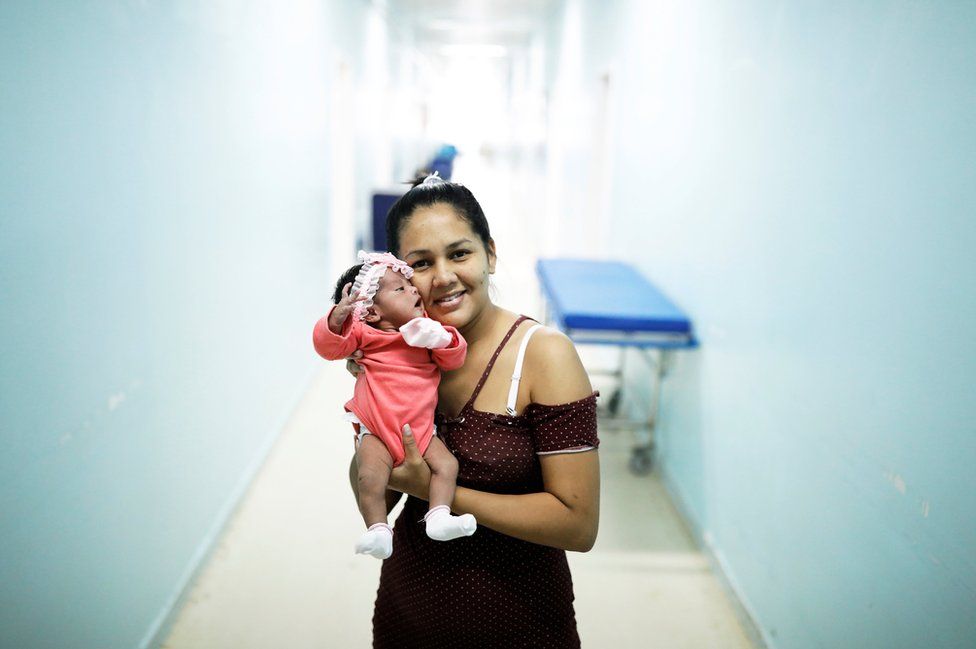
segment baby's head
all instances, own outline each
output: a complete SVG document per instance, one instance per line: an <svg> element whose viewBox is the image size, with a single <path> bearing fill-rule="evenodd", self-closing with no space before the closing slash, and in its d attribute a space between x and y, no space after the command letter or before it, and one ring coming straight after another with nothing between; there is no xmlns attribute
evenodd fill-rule
<svg viewBox="0 0 976 649"><path fill-rule="evenodd" d="M370 253L360 252L360 259L365 262L358 264L345 271L337 283L332 300L337 304L342 298L343 287L352 282L350 295L364 295L367 299L358 303L358 307L353 316L361 319L368 325L378 329L393 331L413 319L424 315L423 305L419 293L408 280L413 270L389 253Z"/></svg>

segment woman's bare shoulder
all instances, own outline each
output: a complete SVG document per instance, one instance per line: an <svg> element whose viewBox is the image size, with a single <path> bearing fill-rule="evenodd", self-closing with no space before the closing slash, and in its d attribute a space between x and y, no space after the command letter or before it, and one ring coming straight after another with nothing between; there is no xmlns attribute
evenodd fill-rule
<svg viewBox="0 0 976 649"><path fill-rule="evenodd" d="M530 401L534 403L547 404L558 404L571 402L589 396L592 392L590 381L572 340L563 333L553 328L544 326L535 332L526 350L524 376L529 381Z"/></svg>
<svg viewBox="0 0 976 649"><path fill-rule="evenodd" d="M506 331L522 316L515 312L499 307L498 308L499 317L498 318L499 327Z"/></svg>

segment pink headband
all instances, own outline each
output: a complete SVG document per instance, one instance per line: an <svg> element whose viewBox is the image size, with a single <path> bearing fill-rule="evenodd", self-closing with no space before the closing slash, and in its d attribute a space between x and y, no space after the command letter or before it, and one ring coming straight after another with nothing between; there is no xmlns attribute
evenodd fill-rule
<svg viewBox="0 0 976 649"><path fill-rule="evenodd" d="M388 268L403 274L406 279L411 279L414 270L407 264L390 253L367 252L360 250L357 257L363 266L353 283L350 295L366 297L363 301L357 302L352 315L360 320L364 319L368 310L373 304L373 298L377 292L380 279Z"/></svg>

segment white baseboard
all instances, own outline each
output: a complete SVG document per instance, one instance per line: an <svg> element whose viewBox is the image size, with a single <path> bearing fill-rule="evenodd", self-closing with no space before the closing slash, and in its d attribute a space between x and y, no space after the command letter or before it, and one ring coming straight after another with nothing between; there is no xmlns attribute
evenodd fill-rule
<svg viewBox="0 0 976 649"><path fill-rule="evenodd" d="M223 506L219 511L206 535L202 538L170 596L138 645L138 649L159 649L168 636L179 612L183 607L201 570L206 566L226 526L238 509L257 474L263 466L272 448L301 400L308 391L314 378L322 368L318 366L308 372L301 384L300 390L276 420Z"/></svg>
<svg viewBox="0 0 976 649"><path fill-rule="evenodd" d="M715 544L715 540L710 531L700 529L690 515L690 510L677 488L677 484L660 464L657 464L658 473L675 506L685 521L706 558L712 571L716 576L733 607L735 614L748 638L757 649L775 649L776 645L773 640L759 624L753 608L739 586L720 548Z"/></svg>

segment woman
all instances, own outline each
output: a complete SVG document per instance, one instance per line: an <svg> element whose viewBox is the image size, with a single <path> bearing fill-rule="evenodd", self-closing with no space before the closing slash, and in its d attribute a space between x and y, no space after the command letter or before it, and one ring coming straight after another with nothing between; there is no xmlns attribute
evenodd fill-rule
<svg viewBox="0 0 976 649"><path fill-rule="evenodd" d="M414 268L413 280L431 318L458 328L469 344L464 366L443 374L438 393L437 433L459 461L458 485L451 510L457 514L473 513L480 525L475 535L444 544L428 540L420 523L425 511L431 473L416 449L406 421L404 428L405 463L392 472L390 488L410 495L395 525L393 557L384 561L373 619L375 648L578 647L571 578L564 551L588 551L596 539L599 515L599 471L596 428L596 396L570 339L494 304L489 296L489 278L496 268L496 249L480 206L467 187L430 178L407 193L391 208L386 224L390 251ZM391 492L391 509L402 493ZM522 346L521 371L515 371ZM350 470L355 488L355 463Z"/></svg>

